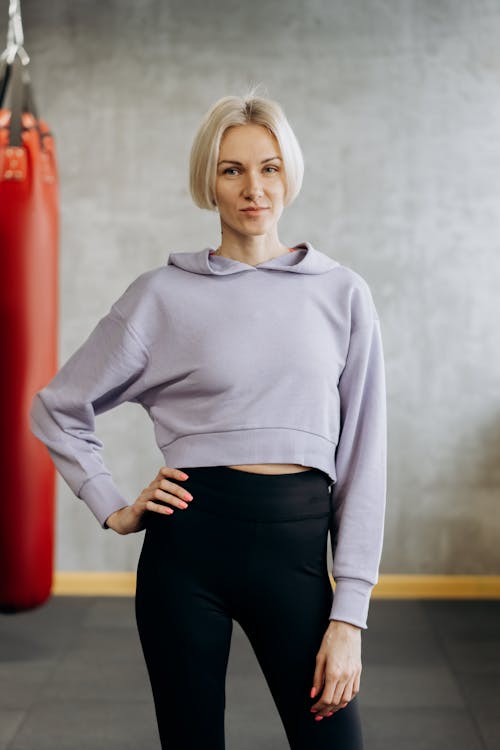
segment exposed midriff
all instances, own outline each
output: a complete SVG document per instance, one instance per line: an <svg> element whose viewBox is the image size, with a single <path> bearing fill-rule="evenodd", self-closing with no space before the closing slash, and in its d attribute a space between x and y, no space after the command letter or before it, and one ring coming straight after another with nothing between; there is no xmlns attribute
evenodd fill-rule
<svg viewBox="0 0 500 750"><path fill-rule="evenodd" d="M265 463L267 464L257 464L235 465L229 466L228 468L254 473L269 474L275 474L294 473L304 471L312 468L312 467L295 464Z"/></svg>

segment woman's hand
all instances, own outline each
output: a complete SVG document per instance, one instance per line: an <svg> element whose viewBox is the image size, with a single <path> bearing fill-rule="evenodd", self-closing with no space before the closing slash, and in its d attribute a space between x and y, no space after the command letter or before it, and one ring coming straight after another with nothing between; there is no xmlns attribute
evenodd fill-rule
<svg viewBox="0 0 500 750"><path fill-rule="evenodd" d="M142 516L146 510L167 514L172 514L175 510L156 501L162 501L170 504L177 508L185 509L193 498L191 494L172 480L185 480L189 476L177 469L163 466L159 471L155 478L141 493L132 506L127 506L112 513L106 520L106 524L119 534L126 534L139 531L144 528Z"/></svg>
<svg viewBox="0 0 500 750"><path fill-rule="evenodd" d="M317 702L311 706L311 711L317 712L316 720L322 720L318 717L329 716L348 705L349 701L358 694L360 685L361 666L361 628L343 621L331 620L323 638L321 646L316 657L316 665L310 698L314 698L323 686L323 691Z"/></svg>

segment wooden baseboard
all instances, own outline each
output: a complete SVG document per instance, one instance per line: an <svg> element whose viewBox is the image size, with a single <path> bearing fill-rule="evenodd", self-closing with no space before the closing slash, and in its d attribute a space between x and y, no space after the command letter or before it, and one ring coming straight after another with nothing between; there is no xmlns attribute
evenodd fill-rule
<svg viewBox="0 0 500 750"><path fill-rule="evenodd" d="M372 598L397 599L412 599L425 598L448 599L500 599L500 576L492 575L425 575L385 574L380 576L379 582L373 589Z"/></svg>
<svg viewBox="0 0 500 750"><path fill-rule="evenodd" d="M132 572L82 571L58 571L54 574L52 590L53 595L96 596L130 596L135 594L136 573Z"/></svg>
<svg viewBox="0 0 500 750"><path fill-rule="evenodd" d="M373 588L372 599L416 599L420 598L455 599L500 599L500 576L492 575L430 575L380 574L379 583ZM135 595L136 576L135 572L57 571L54 576L52 593L56 595L128 596Z"/></svg>

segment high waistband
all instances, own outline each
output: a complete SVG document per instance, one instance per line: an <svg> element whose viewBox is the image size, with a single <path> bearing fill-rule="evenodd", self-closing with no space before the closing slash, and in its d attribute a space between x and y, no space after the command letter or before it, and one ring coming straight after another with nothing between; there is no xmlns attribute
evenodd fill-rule
<svg viewBox="0 0 500 750"><path fill-rule="evenodd" d="M316 468L293 473L277 474L261 474L232 469L227 466L205 466L201 467L178 467L188 475L188 479L179 483L193 495L191 508L241 520L270 522L277 521L296 520L327 515L331 508L329 487L330 479L326 473Z"/></svg>

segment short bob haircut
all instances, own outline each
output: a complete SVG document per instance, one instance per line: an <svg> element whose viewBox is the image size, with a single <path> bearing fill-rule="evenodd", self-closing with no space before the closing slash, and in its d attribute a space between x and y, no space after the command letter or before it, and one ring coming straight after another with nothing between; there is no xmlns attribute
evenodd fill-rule
<svg viewBox="0 0 500 750"><path fill-rule="evenodd" d="M190 155L190 190L193 201L198 207L210 210L216 210L215 189L217 170L217 163L220 145L224 132L230 127L250 123L263 125L274 135L280 148L285 178L285 188L284 205L289 205L297 197L302 185L304 170L304 162L302 152L296 137L280 105L274 100L254 95L255 87L243 96L226 96L216 101L204 117L194 139Z"/></svg>

